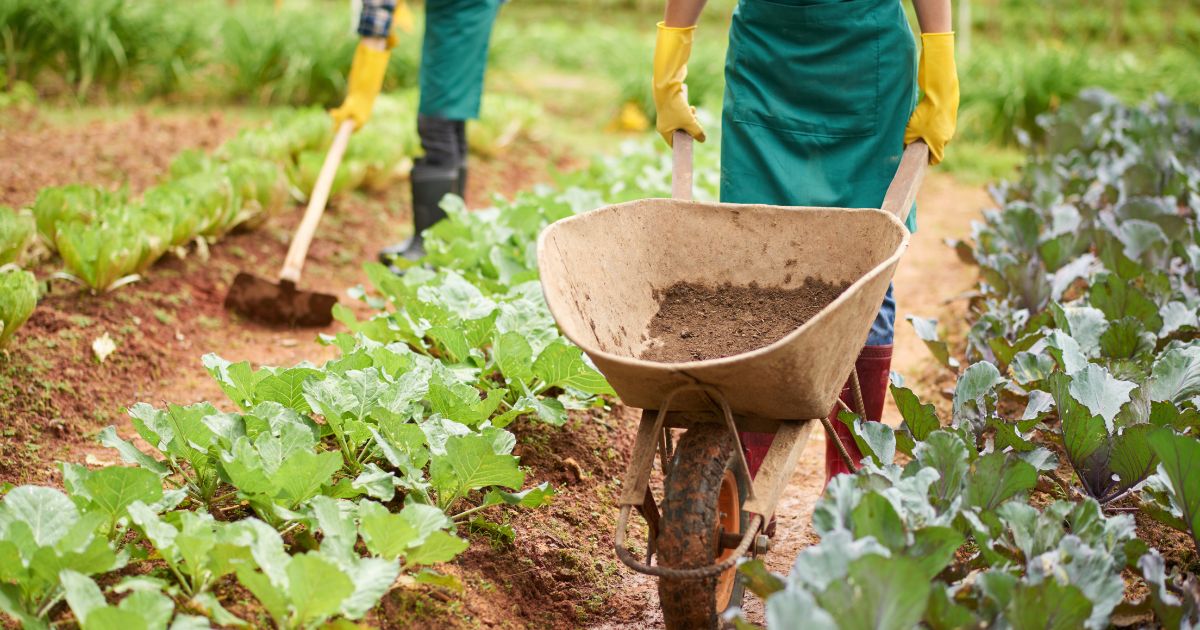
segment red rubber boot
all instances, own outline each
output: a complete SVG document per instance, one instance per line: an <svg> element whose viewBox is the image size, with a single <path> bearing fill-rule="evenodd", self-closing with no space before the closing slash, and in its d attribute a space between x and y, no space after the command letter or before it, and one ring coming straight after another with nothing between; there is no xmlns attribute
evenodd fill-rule
<svg viewBox="0 0 1200 630"><path fill-rule="evenodd" d="M774 439L774 434L751 432L738 432L752 480L755 478ZM775 533L777 522L773 514L764 529L764 533L769 537L773 537Z"/></svg>
<svg viewBox="0 0 1200 630"><path fill-rule="evenodd" d="M867 421L880 421L888 387L893 345L865 346L860 353L855 365L860 382ZM857 447L849 428L836 419L841 406L836 404L829 417L835 431L845 446L849 455L854 458L855 465L862 459L862 455ZM826 486L835 475L851 472L832 439L827 438L826 449ZM843 387L840 397L852 411L857 409L850 380Z"/></svg>

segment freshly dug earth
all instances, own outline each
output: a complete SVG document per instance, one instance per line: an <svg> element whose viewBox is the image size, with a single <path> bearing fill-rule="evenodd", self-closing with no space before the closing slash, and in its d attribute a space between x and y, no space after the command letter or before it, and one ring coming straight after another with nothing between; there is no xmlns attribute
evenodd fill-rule
<svg viewBox="0 0 1200 630"><path fill-rule="evenodd" d="M764 347L780 339L809 320L845 291L850 283L827 283L810 276L797 288L762 287L755 283L743 287L727 283L716 287L687 282L678 282L655 294L660 307L647 328L651 344L641 355L643 359L661 362L680 362L728 357Z"/></svg>

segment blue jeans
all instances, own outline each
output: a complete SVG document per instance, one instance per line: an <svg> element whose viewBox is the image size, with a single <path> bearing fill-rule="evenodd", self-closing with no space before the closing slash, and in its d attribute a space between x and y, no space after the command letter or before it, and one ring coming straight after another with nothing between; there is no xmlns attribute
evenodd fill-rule
<svg viewBox="0 0 1200 630"><path fill-rule="evenodd" d="M894 340L894 328L896 312L896 304L893 295L893 288L890 283L883 301L869 332L866 345L870 346L891 345Z"/></svg>

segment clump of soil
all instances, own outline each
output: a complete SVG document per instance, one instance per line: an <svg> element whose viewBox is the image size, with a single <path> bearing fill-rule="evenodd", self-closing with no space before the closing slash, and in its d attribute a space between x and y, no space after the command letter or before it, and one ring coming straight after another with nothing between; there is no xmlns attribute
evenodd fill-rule
<svg viewBox="0 0 1200 630"><path fill-rule="evenodd" d="M687 282L678 282L663 290L656 291L655 296L660 308L647 326L651 344L641 355L643 359L661 362L680 362L727 357L764 347L780 339L809 320L845 291L850 283L827 283L810 276L797 288L762 287L755 283L745 286L735 286L729 283L718 286L708 286Z"/></svg>

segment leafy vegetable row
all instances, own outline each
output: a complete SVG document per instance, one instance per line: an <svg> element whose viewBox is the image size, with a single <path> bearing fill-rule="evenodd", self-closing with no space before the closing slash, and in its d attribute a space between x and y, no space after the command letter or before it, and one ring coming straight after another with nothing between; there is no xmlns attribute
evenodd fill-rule
<svg viewBox="0 0 1200 630"><path fill-rule="evenodd" d="M570 409L599 404L610 388L580 352L559 335L541 297L532 256L533 241L546 222L595 207L601 194L653 180L653 190L666 190L669 159L648 144L626 146L624 158L563 178L559 188L543 187L487 210L468 214L451 201L451 218L430 234L431 264L463 244L459 230L476 232L471 255L435 271L415 267L400 279L377 265L367 266L375 290L355 292L380 312L359 322L344 308L337 313L352 331L323 339L340 350L340 357L324 364L258 368L208 355L203 362L230 400L219 408L213 404L134 406L128 412L143 447L106 428L99 438L133 466L92 469L63 463L66 492L27 485L10 490L0 507L0 581L0 609L29 627L44 627L60 613L63 599L83 627L181 628L267 624L221 602L233 582L251 592L276 628L308 628L334 618L361 619L406 572L415 582L454 586L455 580L422 567L451 560L469 544L459 534L470 523L499 536L515 536L510 526L484 523L498 506L537 507L551 500L554 490L545 484L527 487L507 425L523 416L562 425ZM108 575L127 566L121 579ZM711 197L715 181L703 186Z"/></svg>
<svg viewBox="0 0 1200 630"><path fill-rule="evenodd" d="M891 391L905 422L898 431L843 414L867 459L858 475L835 479L813 518L822 542L803 552L786 581L752 564L743 569L758 592L767 595L768 621L804 611L815 627L834 627L848 616L875 627L1004 625L1014 627L1106 627L1114 610L1154 615L1165 627L1190 627L1200 621L1200 607L1183 586L1186 576L1138 538L1129 515L1103 516L1107 505L1132 502L1163 522L1196 535L1200 521L1200 440L1200 348L1197 319L1200 240L1200 112L1161 98L1133 109L1096 90L1043 121L1046 143L1032 154L1019 180L994 189L1001 209L987 212L968 243L954 243L961 256L981 268L965 353L972 364L957 376L950 427L943 429L933 407L896 382ZM918 333L947 368L959 366L931 320L913 320ZM1138 571L1151 592L1141 602L1123 602L1122 570ZM1058 476L1058 450L1074 470L1075 484ZM1032 508L1027 494L1037 489L1058 499ZM893 463L897 450L912 459L902 467Z"/></svg>

